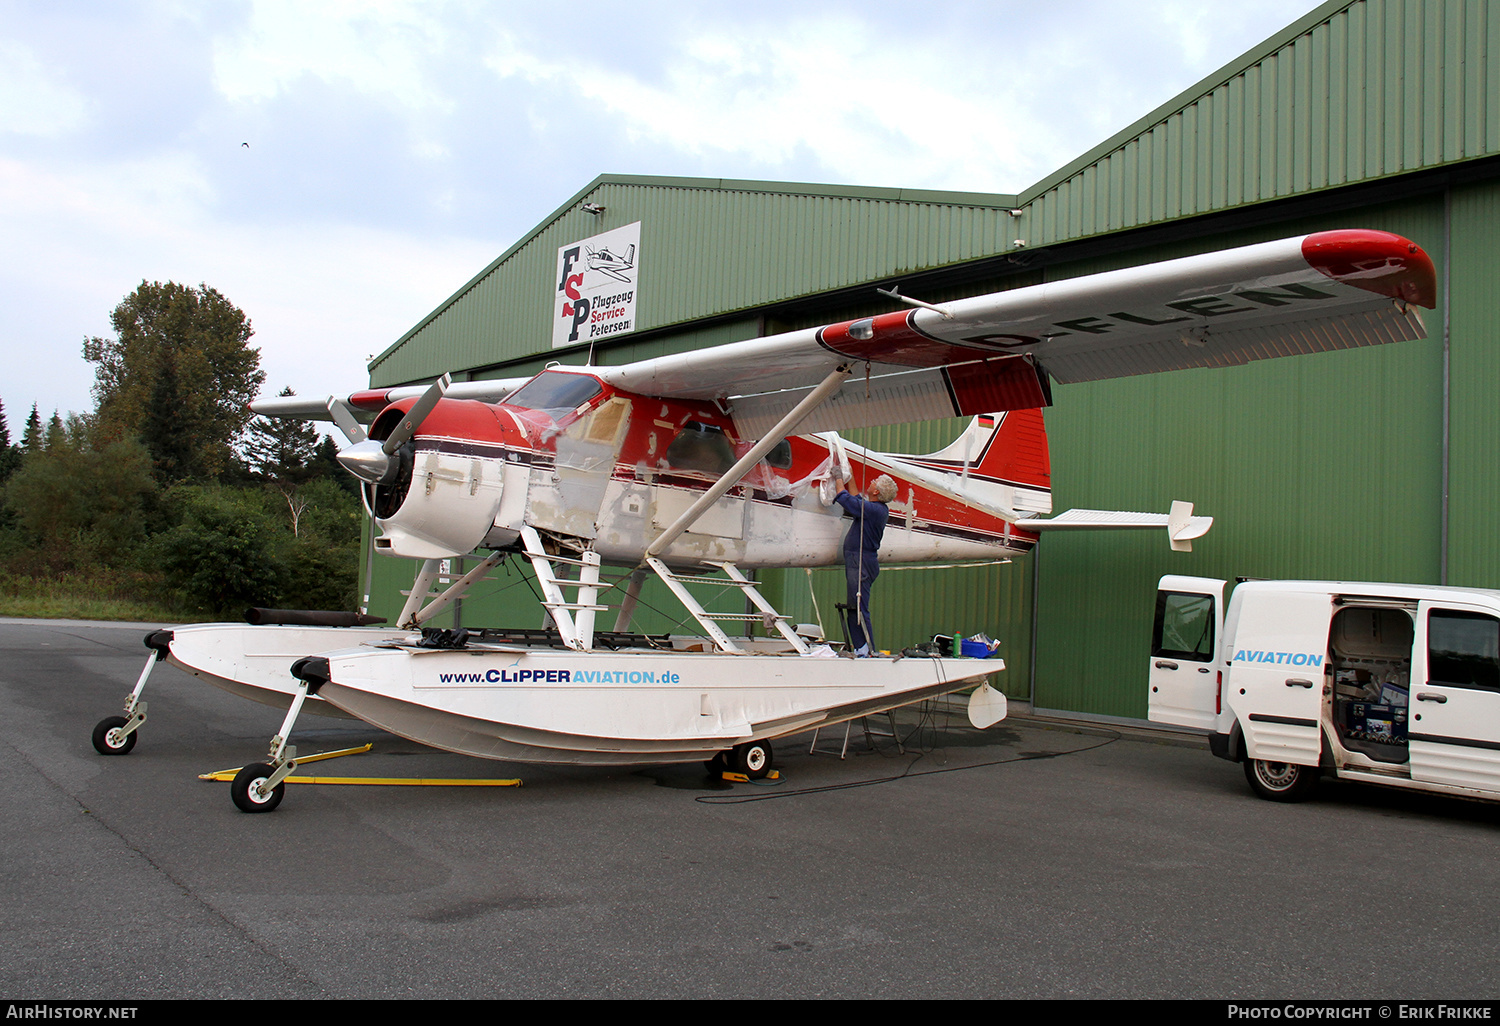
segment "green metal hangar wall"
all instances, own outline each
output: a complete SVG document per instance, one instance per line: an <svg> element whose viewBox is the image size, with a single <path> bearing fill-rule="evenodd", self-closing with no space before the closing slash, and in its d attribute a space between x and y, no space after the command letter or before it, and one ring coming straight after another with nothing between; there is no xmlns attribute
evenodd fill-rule
<svg viewBox="0 0 1500 1026"><path fill-rule="evenodd" d="M1048 535L1033 556L1003 565L884 574L873 602L879 642L892 647L938 632L984 630L1005 641L1007 694L1040 707L1111 717L1144 717L1146 659L1156 579L1163 573L1500 585L1500 83L1487 58L1500 52L1500 8L1481 0L1333 0L1018 196L605 175L597 178L370 364L372 385L519 375L552 360L582 364L586 346L550 346L559 247L640 222L635 330L598 344L595 362L613 364L890 310L878 286L937 301L1327 229L1359 226L1396 232L1421 244L1438 264L1441 306L1425 314L1430 340L1251 364L1058 387L1048 413L1055 506L1164 511L1172 499L1191 499L1217 523L1191 554L1172 553L1156 532ZM828 625L842 586L838 572L789 570L762 575L774 600L799 619L813 620L815 595ZM519 573L466 600L465 624L540 624L540 611ZM951 420L866 432L856 439L889 450L932 451L952 439L962 425ZM412 578L409 563L378 560L376 610L394 615ZM643 629L665 630L679 618L666 596L647 594Z"/></svg>

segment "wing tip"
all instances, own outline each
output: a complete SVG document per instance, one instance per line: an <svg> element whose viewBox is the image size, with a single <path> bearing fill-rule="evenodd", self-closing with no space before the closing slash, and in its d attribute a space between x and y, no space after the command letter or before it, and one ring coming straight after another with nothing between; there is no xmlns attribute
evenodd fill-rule
<svg viewBox="0 0 1500 1026"><path fill-rule="evenodd" d="M1430 309L1436 306L1437 292L1435 267L1429 255L1414 242L1389 232L1367 229L1345 229L1313 233L1303 239L1302 252L1309 265L1325 275L1341 283Z"/></svg>

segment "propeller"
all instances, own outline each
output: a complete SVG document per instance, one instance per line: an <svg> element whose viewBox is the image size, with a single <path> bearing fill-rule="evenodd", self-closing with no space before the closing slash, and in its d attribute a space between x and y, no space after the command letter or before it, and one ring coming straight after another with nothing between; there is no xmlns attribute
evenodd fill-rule
<svg viewBox="0 0 1500 1026"><path fill-rule="evenodd" d="M335 424L344 434L351 444L360 442L365 440L367 436L363 428L355 418L353 412L348 403L331 395L327 400L326 405L331 418Z"/></svg>
<svg viewBox="0 0 1500 1026"><path fill-rule="evenodd" d="M451 375L445 374L423 393L384 442L366 438L340 451L337 457L342 465L361 480L374 485L386 483L395 476L396 462L391 459L401 447L408 442L451 385Z"/></svg>
<svg viewBox="0 0 1500 1026"><path fill-rule="evenodd" d="M392 455L413 436L416 430L444 395L451 384L451 376L445 373L427 389L407 413L401 422L383 442L382 449L387 456Z"/></svg>

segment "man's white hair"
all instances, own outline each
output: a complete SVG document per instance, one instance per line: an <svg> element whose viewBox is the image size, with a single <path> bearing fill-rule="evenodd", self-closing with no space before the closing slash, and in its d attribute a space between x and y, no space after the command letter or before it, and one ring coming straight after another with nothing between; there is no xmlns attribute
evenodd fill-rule
<svg viewBox="0 0 1500 1026"><path fill-rule="evenodd" d="M875 501L886 503L893 501L898 496L898 489L894 480L888 475L882 474L871 484L871 496Z"/></svg>

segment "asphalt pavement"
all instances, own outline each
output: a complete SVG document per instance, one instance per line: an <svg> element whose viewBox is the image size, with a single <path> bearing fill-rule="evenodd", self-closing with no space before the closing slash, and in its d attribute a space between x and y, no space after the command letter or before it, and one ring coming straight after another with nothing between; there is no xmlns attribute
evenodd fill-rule
<svg viewBox="0 0 1500 1026"><path fill-rule="evenodd" d="M246 816L232 805L227 784L199 782L197 774L260 760L281 713L229 695L162 664L148 684L149 718L132 755L101 758L89 744L92 725L117 711L144 663L143 626L0 621L0 835L6 929L0 932L0 996L9 999L711 997L1487 998L1496 995L1500 891L1493 886L1500 807L1327 781L1312 802L1282 806L1253 798L1238 766L1212 758L1201 744L1017 718L978 732L956 710L902 711L903 755L887 737L837 758L842 729L811 756L807 736L776 745L781 782L713 787L700 768L560 769L485 762L436 752L349 721L304 716L293 739L303 754L373 741L373 752L320 765L317 773L379 777L521 777L520 789L291 785L277 812Z"/></svg>

